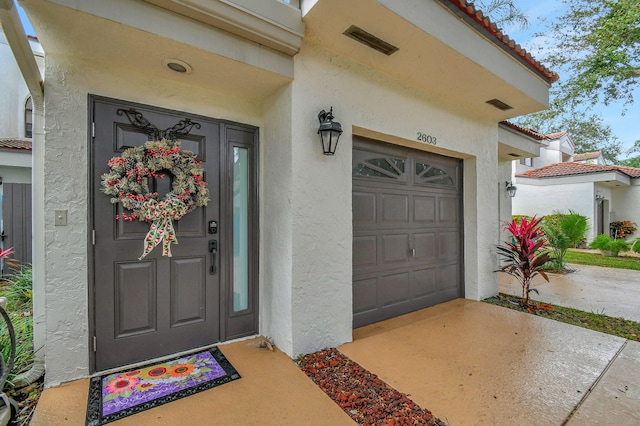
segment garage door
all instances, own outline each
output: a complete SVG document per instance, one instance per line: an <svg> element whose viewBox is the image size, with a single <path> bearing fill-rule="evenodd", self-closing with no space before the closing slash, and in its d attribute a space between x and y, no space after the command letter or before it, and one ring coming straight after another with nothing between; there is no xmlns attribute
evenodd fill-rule
<svg viewBox="0 0 640 426"><path fill-rule="evenodd" d="M360 139L355 139L353 153L353 327L359 327L463 296L462 273L462 215L461 188L462 164L460 160L387 144Z"/></svg>

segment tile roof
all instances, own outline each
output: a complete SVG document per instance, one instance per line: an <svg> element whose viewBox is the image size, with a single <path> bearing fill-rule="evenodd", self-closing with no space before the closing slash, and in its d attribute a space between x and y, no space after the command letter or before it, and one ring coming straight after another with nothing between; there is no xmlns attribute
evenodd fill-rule
<svg viewBox="0 0 640 426"><path fill-rule="evenodd" d="M554 164L540 168L531 170L521 174L517 174L516 177L539 178L548 178L564 176L581 175L615 171L620 172L632 178L640 178L640 168L636 168L621 166L613 166L589 164L572 162L563 162Z"/></svg>
<svg viewBox="0 0 640 426"><path fill-rule="evenodd" d="M596 159L602 155L602 151L596 151L594 152L585 153L579 154L575 154L574 157L574 161L583 161L592 159Z"/></svg>
<svg viewBox="0 0 640 426"><path fill-rule="evenodd" d="M518 59L527 65L550 83L554 83L559 79L559 75L555 72L547 68L542 64L536 60L524 49L507 35L503 33L501 29L471 3L469 3L465 0L439 0L448 7L450 5L456 8L478 25L481 29L485 30L495 43L514 55Z"/></svg>
<svg viewBox="0 0 640 426"><path fill-rule="evenodd" d="M11 138L9 139L0 139L0 149L5 148L3 149L25 150L32 151L32 143L31 139L17 139Z"/></svg>
<svg viewBox="0 0 640 426"><path fill-rule="evenodd" d="M562 132L557 132L546 134L547 138L552 140L559 139L564 136L568 134L568 132L566 131L560 131Z"/></svg>
<svg viewBox="0 0 640 426"><path fill-rule="evenodd" d="M525 135L537 140L543 140L547 139L547 136L536 131L530 128L522 127L510 122L505 120L500 122L499 124L510 128L518 132L525 134Z"/></svg>

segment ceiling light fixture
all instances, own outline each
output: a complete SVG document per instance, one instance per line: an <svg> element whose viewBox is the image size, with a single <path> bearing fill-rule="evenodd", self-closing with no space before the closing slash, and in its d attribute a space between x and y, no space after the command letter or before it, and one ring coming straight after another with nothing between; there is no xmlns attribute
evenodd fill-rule
<svg viewBox="0 0 640 426"><path fill-rule="evenodd" d="M187 63L181 60L173 58L166 58L162 60L163 66L175 72L183 74L190 74L193 70L191 66Z"/></svg>

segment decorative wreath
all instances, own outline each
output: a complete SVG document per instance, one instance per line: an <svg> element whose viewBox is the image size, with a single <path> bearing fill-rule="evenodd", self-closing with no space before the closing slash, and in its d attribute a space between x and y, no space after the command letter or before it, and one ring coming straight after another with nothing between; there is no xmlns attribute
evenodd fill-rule
<svg viewBox="0 0 640 426"><path fill-rule="evenodd" d="M170 243L178 243L173 226L173 220L178 220L197 207L206 206L209 200L207 184L203 179L203 170L201 163L193 152L180 149L180 142L164 139L158 141L148 141L143 146L126 149L120 157L115 157L107 161L110 171L102 175L102 191L112 196L111 203L121 203L124 208L132 212L129 216L125 212L115 216L116 220L132 221L136 219L152 224L145 239L144 250L141 259L151 252L155 246L162 242L163 255L171 257ZM150 192L148 177L161 178L166 177L166 171L173 176L172 189L161 201L157 192Z"/></svg>

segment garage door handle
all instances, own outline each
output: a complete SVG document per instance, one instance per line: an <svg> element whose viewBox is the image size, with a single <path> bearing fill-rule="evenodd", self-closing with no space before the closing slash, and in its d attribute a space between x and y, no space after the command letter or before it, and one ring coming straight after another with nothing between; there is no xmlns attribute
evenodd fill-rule
<svg viewBox="0 0 640 426"><path fill-rule="evenodd" d="M415 252L416 254L415 248L411 248L409 251L411 257L415 257Z"/></svg>

